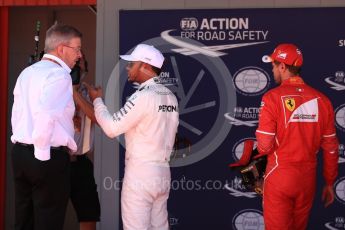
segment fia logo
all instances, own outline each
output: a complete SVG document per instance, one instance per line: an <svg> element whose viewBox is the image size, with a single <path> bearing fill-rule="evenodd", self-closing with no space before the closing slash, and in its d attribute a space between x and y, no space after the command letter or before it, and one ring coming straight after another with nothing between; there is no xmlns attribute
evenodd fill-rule
<svg viewBox="0 0 345 230"><path fill-rule="evenodd" d="M234 125L239 126L256 127L258 122L258 120L259 108L255 107L241 107L239 106L234 108L234 112L232 113L228 113L224 114L225 119L229 121L229 123Z"/></svg>
<svg viewBox="0 0 345 230"><path fill-rule="evenodd" d="M254 150L257 146L256 138L254 137L249 137L241 139L234 144L232 151L233 158L237 161L241 159L243 153L244 147L244 141L249 140L254 140L254 148L253 146Z"/></svg>
<svg viewBox="0 0 345 230"><path fill-rule="evenodd" d="M246 230L250 229L263 230L265 229L264 222L263 214L259 210L251 209L246 209L237 213L234 217L232 221L233 225L233 229L238 230Z"/></svg>
<svg viewBox="0 0 345 230"><path fill-rule="evenodd" d="M330 230L339 229L345 229L345 218L341 216L339 216L334 218L334 221L332 221L325 223L325 227Z"/></svg>
<svg viewBox="0 0 345 230"><path fill-rule="evenodd" d="M270 79L268 74L262 69L257 67L251 66L250 66L242 68L235 73L233 79L235 87L236 85L236 90L240 93L246 96L256 96L265 92L268 88L270 83Z"/></svg>
<svg viewBox="0 0 345 230"><path fill-rule="evenodd" d="M345 90L345 72L343 71L336 71L334 75L335 76L325 78L325 82L326 82L330 85L332 89L339 91Z"/></svg>
<svg viewBox="0 0 345 230"><path fill-rule="evenodd" d="M339 158L338 162L339 164L341 163L345 163L345 148L344 144L339 144L339 148L338 150L339 154Z"/></svg>
<svg viewBox="0 0 345 230"><path fill-rule="evenodd" d="M343 104L339 106L335 109L335 119L336 123L335 123L337 128L344 132L345 132L345 104Z"/></svg>
<svg viewBox="0 0 345 230"><path fill-rule="evenodd" d="M335 184L334 189L335 187L335 191L336 197L337 199L340 203L345 204L345 177L341 177L343 178L338 179Z"/></svg>
<svg viewBox="0 0 345 230"><path fill-rule="evenodd" d="M180 26L182 30L187 31L193 31L197 29L198 27L198 20L196 18L190 17L192 18L182 18L180 22Z"/></svg>
<svg viewBox="0 0 345 230"><path fill-rule="evenodd" d="M242 180L240 177L236 177L229 183L225 184L224 189L230 192L229 194L232 196L236 197L240 197L253 198L257 197L257 193L253 192L246 192L245 189L244 185L242 185Z"/></svg>

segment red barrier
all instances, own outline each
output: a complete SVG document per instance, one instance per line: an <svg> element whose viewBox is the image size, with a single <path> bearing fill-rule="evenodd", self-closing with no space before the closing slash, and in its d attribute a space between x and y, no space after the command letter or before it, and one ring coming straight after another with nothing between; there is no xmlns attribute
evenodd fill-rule
<svg viewBox="0 0 345 230"><path fill-rule="evenodd" d="M97 0L0 0L0 6L52 6L63 5L67 6L74 5L96 5Z"/></svg>
<svg viewBox="0 0 345 230"><path fill-rule="evenodd" d="M0 7L0 29L1 33L0 40L0 101L1 105L0 110L0 229L4 229L5 225L4 224L5 205L6 177L6 154L7 150L6 146L7 140L7 116L8 94L8 17L8 7Z"/></svg>

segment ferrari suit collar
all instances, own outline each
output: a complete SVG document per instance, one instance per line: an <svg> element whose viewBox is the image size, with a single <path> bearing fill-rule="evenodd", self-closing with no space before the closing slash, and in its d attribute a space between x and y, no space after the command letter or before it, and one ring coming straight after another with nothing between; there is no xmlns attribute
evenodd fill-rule
<svg viewBox="0 0 345 230"><path fill-rule="evenodd" d="M303 79L299 76L295 76L291 77L287 79L282 82L282 85L291 84L304 84L304 83Z"/></svg>

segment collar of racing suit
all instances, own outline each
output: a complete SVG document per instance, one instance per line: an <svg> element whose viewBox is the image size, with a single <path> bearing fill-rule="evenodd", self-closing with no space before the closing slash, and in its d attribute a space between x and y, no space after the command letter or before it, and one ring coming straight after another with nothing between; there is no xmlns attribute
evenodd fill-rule
<svg viewBox="0 0 345 230"><path fill-rule="evenodd" d="M282 85L289 84L304 84L304 82L302 78L300 76L296 75L297 76L290 77L282 82Z"/></svg>
<svg viewBox="0 0 345 230"><path fill-rule="evenodd" d="M157 76L155 77L153 77L149 79L141 84L140 83L139 90L140 91L145 88L145 86L151 85L152 84L159 83L159 80Z"/></svg>

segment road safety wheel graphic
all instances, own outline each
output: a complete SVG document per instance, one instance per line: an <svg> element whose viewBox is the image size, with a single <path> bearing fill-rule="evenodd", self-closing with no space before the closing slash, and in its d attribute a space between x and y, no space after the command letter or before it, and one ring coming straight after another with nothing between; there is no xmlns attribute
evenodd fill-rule
<svg viewBox="0 0 345 230"><path fill-rule="evenodd" d="M180 146L172 155L170 163L171 167L177 167L192 164L201 160L211 154L220 146L227 136L231 128L224 116L225 112L232 111L236 104L236 91L233 85L231 75L223 61L218 57L209 57L201 54L197 54L186 56L173 51L176 47L159 37L144 41L141 43L153 45L162 52L165 57L165 63L161 77L162 83L166 85L176 95L179 102L179 112L180 116L178 134ZM134 93L133 84L127 82L126 62L119 61L114 68L107 84L105 96L105 102L111 112L117 111L124 103L127 97ZM197 46L203 46L199 42L189 39L183 39L184 41ZM120 142L124 147L124 141L119 137ZM126 53L130 54L133 48ZM120 91L120 103L118 94Z"/></svg>

